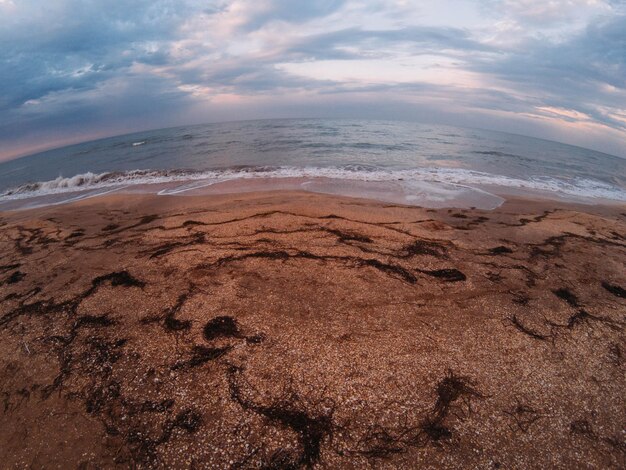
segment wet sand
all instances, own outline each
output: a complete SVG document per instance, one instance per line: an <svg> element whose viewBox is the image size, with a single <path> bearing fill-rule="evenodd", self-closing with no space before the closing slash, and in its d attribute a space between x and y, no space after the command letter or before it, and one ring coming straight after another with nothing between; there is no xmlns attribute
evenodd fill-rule
<svg viewBox="0 0 626 470"><path fill-rule="evenodd" d="M626 464L625 325L626 319L626 206L598 207L513 199L494 211L418 208L300 192L276 192L184 197L113 195L66 205L0 215L0 456L3 468L492 468L623 468Z"/></svg>

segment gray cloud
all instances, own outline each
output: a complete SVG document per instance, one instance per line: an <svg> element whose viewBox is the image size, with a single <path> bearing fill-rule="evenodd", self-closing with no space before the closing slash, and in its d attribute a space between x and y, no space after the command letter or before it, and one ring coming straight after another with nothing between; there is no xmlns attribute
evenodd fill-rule
<svg viewBox="0 0 626 470"><path fill-rule="evenodd" d="M340 8L345 2L345 0L321 0L301 2L290 0L271 0L268 4L268 8L250 16L248 20L241 26L241 30L246 31L252 31L259 28L272 21L282 21L294 23L303 23L313 18L326 16Z"/></svg>
<svg viewBox="0 0 626 470"><path fill-rule="evenodd" d="M598 112L598 107L626 107L624 91L626 90L626 16L616 16L593 24L566 41L556 43L537 40L530 41L496 61L477 61L471 65L474 70L493 75L511 84L517 90L523 91L527 96L535 98L535 104L573 109L592 116L598 121L617 128L626 129L626 123L613 119L606 115Z"/></svg>
<svg viewBox="0 0 626 470"><path fill-rule="evenodd" d="M511 45L487 40L484 25L456 28L403 22L403 9L394 10L389 2L376 2L369 10L371 14L384 12L398 21L375 27L361 23L362 19L342 18L342 10L352 5L349 0L298 2L286 0L238 1L242 20L229 26L224 18L233 15L232 2L221 0L137 0L131 3L75 0L26 1L0 4L0 157L20 152L28 143L102 133L225 118L274 116L277 109L304 116L317 113L343 115L380 112L380 118L397 116L386 103L399 103L405 96L402 117L436 116L458 123L453 117L480 109L484 125L502 124L502 116L510 115L510 130L515 131L527 114L542 117L543 107L567 110L559 118L564 123L577 120L575 112L587 116L593 122L626 133L626 123L620 115L626 111L626 16L613 4L612 13L592 19L586 27L555 37L542 31L542 19L502 9L509 0L492 0L489 11L528 25L524 35ZM292 75L277 65L321 61L394 60L398 50L406 57L435 56L454 61L458 70L476 73L485 81L482 87L469 88L429 82L402 83L358 82ZM239 95L243 100L230 108L211 99L221 94ZM542 132L534 123L525 128L549 138L551 131ZM604 145L601 137L591 143L602 150L617 147ZM313 106L315 98L334 100L327 105ZM327 28L320 27L324 19L333 17ZM442 107L435 113L433 99ZM366 99L369 105L359 105L358 99ZM563 5L571 5L577 1L563 0ZM295 112L296 102L303 107Z"/></svg>
<svg viewBox="0 0 626 470"><path fill-rule="evenodd" d="M11 21L0 20L0 75L3 85L0 95L0 106L5 109L18 106L29 100L35 100L54 92L66 90L83 90L95 87L98 83L109 79L135 62L151 64L168 63L167 45L177 37L177 26L196 11L192 2L165 0L148 1L144 0L136 1L132 9L124 2L106 2L71 0L64 0L41 3L33 0L27 0L20 3L16 13L10 17Z"/></svg>
<svg viewBox="0 0 626 470"><path fill-rule="evenodd" d="M494 51L493 47L479 42L471 38L469 32L458 28L418 26L388 30L366 30L359 28L350 28L312 36L305 38L287 51L295 56L294 59L353 59L376 56L379 49L385 46L403 43L412 45L414 54L428 54L439 53L443 50L474 51ZM358 46L359 50L348 52L340 48L343 46Z"/></svg>

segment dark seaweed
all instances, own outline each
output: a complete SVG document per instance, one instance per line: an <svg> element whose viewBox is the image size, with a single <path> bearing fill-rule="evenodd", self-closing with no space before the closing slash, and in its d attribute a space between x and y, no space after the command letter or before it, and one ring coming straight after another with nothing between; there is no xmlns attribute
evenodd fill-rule
<svg viewBox="0 0 626 470"><path fill-rule="evenodd" d="M209 265L200 265L199 268L209 268L215 266L223 266L232 262L255 258L262 259L280 260L285 261L292 258L297 259L306 259L324 261L341 261L353 264L359 266L369 266L394 277L399 278L411 284L415 284L418 280L411 272L397 265L382 262L376 259L366 259L348 256L322 256L304 251L299 251L293 254L286 251L260 251L240 255L224 257Z"/></svg>
<svg viewBox="0 0 626 470"><path fill-rule="evenodd" d="M528 431L532 424L541 419L541 415L532 407L518 401L515 407L510 410L505 410L504 413L514 419L516 427L524 433Z"/></svg>
<svg viewBox="0 0 626 470"><path fill-rule="evenodd" d="M410 447L417 447L422 446L429 442L438 443L452 438L453 432L447 422L449 417L459 400L463 401L471 413L470 399L484 397L474 386L470 380L466 377L456 375L453 371L449 370L444 378L439 381L436 386L436 401L432 411L416 427L405 423L395 429L386 429L378 425L371 426L359 441L357 453L370 458L385 458L394 454L403 453Z"/></svg>
<svg viewBox="0 0 626 470"><path fill-rule="evenodd" d="M236 320L228 316L219 316L210 320L205 326L203 332L204 337L208 342L219 337L233 337L238 338L242 336Z"/></svg>
<svg viewBox="0 0 626 470"><path fill-rule="evenodd" d="M429 276L435 277L444 281L449 282L457 282L466 280L466 275L460 271L456 269L441 269L439 270L417 270L420 272L425 274Z"/></svg>
<svg viewBox="0 0 626 470"><path fill-rule="evenodd" d="M582 435L588 437L594 437L595 435L591 425L588 421L583 419L573 421L570 425L570 432L574 434Z"/></svg>
<svg viewBox="0 0 626 470"><path fill-rule="evenodd" d="M223 356L233 348L230 346L219 348L210 348L203 346L194 346L192 353L192 357L186 360L180 361L171 366L172 370L183 370L199 366Z"/></svg>
<svg viewBox="0 0 626 470"><path fill-rule="evenodd" d="M147 215L142 217L138 223L137 222L136 226L144 225L150 223L155 220L159 219L159 216L155 214L150 214L152 215Z"/></svg>
<svg viewBox="0 0 626 470"><path fill-rule="evenodd" d="M513 250L505 246L499 246L489 249L489 253L493 254L493 255L514 253L513 252Z"/></svg>
<svg viewBox="0 0 626 470"><path fill-rule="evenodd" d="M605 281L603 281L601 285L606 290L612 294L618 297L622 298L626 298L626 289L623 288L617 285L614 285L609 283Z"/></svg>
<svg viewBox="0 0 626 470"><path fill-rule="evenodd" d="M458 376L450 369L446 376L438 382L436 389L437 399L432 416L425 420L422 425L422 429L432 441L451 438L452 432L443 424L449 414L454 403L461 398L483 398L482 394L476 390L470 380L466 377Z"/></svg>
<svg viewBox="0 0 626 470"><path fill-rule="evenodd" d="M422 240L416 240L410 244L405 246L402 251L404 252L404 257L409 257L417 255L428 255L436 257L441 257L445 256L446 252L446 248L439 243Z"/></svg>
<svg viewBox="0 0 626 470"><path fill-rule="evenodd" d="M143 402L139 407L139 411L142 412L156 413L160 413L164 412L168 410L174 405L175 401L174 399L166 399L159 402L147 401Z"/></svg>
<svg viewBox="0 0 626 470"><path fill-rule="evenodd" d="M184 293L179 296L176 303L172 308L166 309L163 319L165 329L172 331L180 331L189 329L191 326L191 321L187 320L179 320L175 318L177 314L181 309L185 303L189 295L188 293Z"/></svg>
<svg viewBox="0 0 626 470"><path fill-rule="evenodd" d="M567 327L572 328L577 325L585 322L592 318L596 318L583 309L581 309L573 315L568 319Z"/></svg>
<svg viewBox="0 0 626 470"><path fill-rule="evenodd" d="M114 325L116 322L112 320L105 315L97 316L85 315L78 318L74 324L74 329L82 327L108 327Z"/></svg>
<svg viewBox="0 0 626 470"><path fill-rule="evenodd" d="M372 239L366 236L357 233L351 232L345 232L338 230L334 229L324 228L325 231L334 235L337 236L339 241L342 242L355 241L363 243L372 243Z"/></svg>
<svg viewBox="0 0 626 470"><path fill-rule="evenodd" d="M517 293L513 295L512 302L519 305L526 306L530 301L530 299L527 294Z"/></svg>
<svg viewBox="0 0 626 470"><path fill-rule="evenodd" d="M81 237L85 235L85 233L84 229L79 229L70 233L66 238L66 240L71 240L69 239Z"/></svg>
<svg viewBox="0 0 626 470"><path fill-rule="evenodd" d="M375 259L367 259L360 261L362 265L370 266L387 273L396 275L411 284L415 284L417 282L417 278L411 273L407 270L399 266L385 263L383 263Z"/></svg>
<svg viewBox="0 0 626 470"><path fill-rule="evenodd" d="M207 225L203 222L192 220L186 220L182 225L182 227L198 226L205 225Z"/></svg>
<svg viewBox="0 0 626 470"><path fill-rule="evenodd" d="M535 339L540 340L545 340L549 338L549 336L538 333L530 329L521 323L515 314L511 319L511 321L516 328L523 333Z"/></svg>
<svg viewBox="0 0 626 470"><path fill-rule="evenodd" d="M191 246L205 243L205 234L200 232L194 234L190 237L184 241L169 242L159 246L150 256L151 260L169 253L177 248Z"/></svg>
<svg viewBox="0 0 626 470"><path fill-rule="evenodd" d="M137 287L142 288L145 286L145 282L137 279L131 275L126 271L122 271L118 272L114 272L101 276L97 277L92 281L92 285L94 288L98 286L107 281L110 281L113 287L121 286L126 287Z"/></svg>
<svg viewBox="0 0 626 470"><path fill-rule="evenodd" d="M228 369L229 388L231 399L237 403L244 409L262 415L271 422L290 429L297 434L300 447L299 453L283 461L283 463L289 463L288 468L311 467L319 461L322 443L327 439L332 437L334 427L332 418L334 412L332 408L328 411L314 413L310 411L300 397L294 392L286 392L278 399L268 405L259 404L246 397L239 382L239 377L241 369L233 366Z"/></svg>
<svg viewBox="0 0 626 470"><path fill-rule="evenodd" d="M573 307L578 307L579 303L578 299L575 294L572 293L569 289L565 288L560 288L553 291L554 295L563 300Z"/></svg>
<svg viewBox="0 0 626 470"><path fill-rule="evenodd" d="M14 284L19 282L23 280L26 275L22 272L20 271L16 271L10 275L5 281L6 284Z"/></svg>
<svg viewBox="0 0 626 470"><path fill-rule="evenodd" d="M0 271L5 272L5 271L9 271L20 267L22 265L19 263L16 263L12 264L0 266Z"/></svg>
<svg viewBox="0 0 626 470"><path fill-rule="evenodd" d="M260 334L257 334L246 337L246 342L250 344L259 344L263 342L266 338L266 336L262 333L258 333Z"/></svg>
<svg viewBox="0 0 626 470"><path fill-rule="evenodd" d="M126 271L116 272L94 278L91 287L85 291L68 300L62 302L56 303L51 299L43 301L38 301L31 304L25 304L23 303L0 318L0 326L5 324L22 315L43 315L55 312L65 312L71 315L75 315L78 308L82 301L93 294L103 283L110 281L113 287L123 286L124 287L144 287L145 283L133 277Z"/></svg>

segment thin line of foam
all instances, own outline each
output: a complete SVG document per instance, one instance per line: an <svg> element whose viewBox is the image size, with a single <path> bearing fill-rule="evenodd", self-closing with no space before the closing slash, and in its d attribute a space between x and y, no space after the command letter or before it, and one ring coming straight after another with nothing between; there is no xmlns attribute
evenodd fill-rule
<svg viewBox="0 0 626 470"><path fill-rule="evenodd" d="M345 167L240 167L203 171L169 170L136 170L125 172L110 172L97 174L89 172L67 178L59 177L54 180L25 184L6 191L0 195L0 201L16 200L48 195L102 188L110 188L133 185L143 185L198 181L205 180L199 187L234 179L257 178L288 178L299 177L312 178L319 177L358 181L426 181L471 186L476 185L505 187L533 191L543 191L559 195L588 198L598 198L626 202L626 190L596 180L579 178L568 180L561 180L545 177L532 177L528 179L515 178L463 169L447 168L386 169L361 166L347 166ZM169 194L176 194L177 188L167 190ZM179 188L181 193L187 189Z"/></svg>

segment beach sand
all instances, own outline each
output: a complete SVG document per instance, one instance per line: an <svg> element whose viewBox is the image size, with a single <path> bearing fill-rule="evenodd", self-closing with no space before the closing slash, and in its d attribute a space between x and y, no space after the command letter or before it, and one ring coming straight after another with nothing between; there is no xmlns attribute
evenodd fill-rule
<svg viewBox="0 0 626 470"><path fill-rule="evenodd" d="M418 208L301 192L288 191L191 197L112 195L63 206L0 214L0 459L2 468L295 468L623 468L626 464L625 324L626 320L626 207L569 206L554 202L511 199L494 211Z"/></svg>

